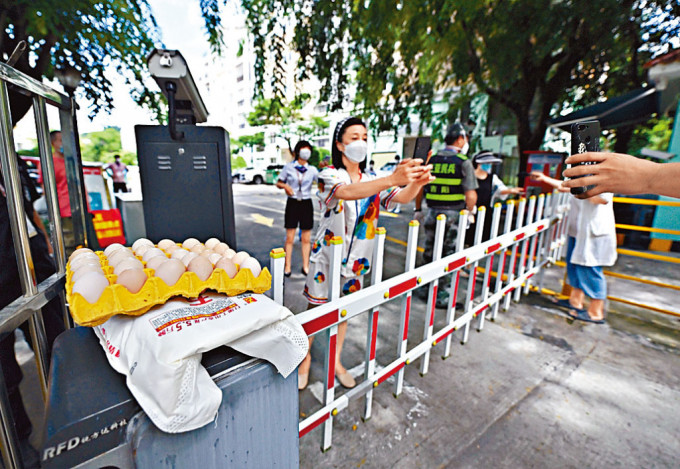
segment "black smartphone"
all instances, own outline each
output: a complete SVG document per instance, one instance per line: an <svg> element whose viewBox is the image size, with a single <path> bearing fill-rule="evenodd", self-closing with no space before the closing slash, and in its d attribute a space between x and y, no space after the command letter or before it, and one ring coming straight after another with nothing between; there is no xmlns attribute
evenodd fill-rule
<svg viewBox="0 0 680 469"><path fill-rule="evenodd" d="M571 155L588 152L599 152L600 148L599 144L600 138L600 126L599 121L586 121L572 124L571 131ZM576 195L581 194L593 188L594 186L571 187L571 193ZM596 164L595 162L583 162L576 165L583 165ZM579 176L574 179L584 176Z"/></svg>
<svg viewBox="0 0 680 469"><path fill-rule="evenodd" d="M419 158L426 162L428 154L431 147L431 138L428 136L422 136L416 138L415 148L414 149L413 158Z"/></svg>

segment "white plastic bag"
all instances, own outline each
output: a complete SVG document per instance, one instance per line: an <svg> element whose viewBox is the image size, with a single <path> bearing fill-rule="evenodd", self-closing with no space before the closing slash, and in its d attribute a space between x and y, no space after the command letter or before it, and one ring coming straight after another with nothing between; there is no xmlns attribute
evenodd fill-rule
<svg viewBox="0 0 680 469"><path fill-rule="evenodd" d="M158 428L169 433L188 431L203 426L214 419L221 400L221 392L200 363L202 352L227 344L240 352L272 362L284 377L293 371L306 355L309 344L305 332L289 310L263 295L255 294L244 294L232 297L211 293L192 300L177 297L139 317L115 316L103 324L94 328L113 368L127 377L126 383L139 404Z"/></svg>

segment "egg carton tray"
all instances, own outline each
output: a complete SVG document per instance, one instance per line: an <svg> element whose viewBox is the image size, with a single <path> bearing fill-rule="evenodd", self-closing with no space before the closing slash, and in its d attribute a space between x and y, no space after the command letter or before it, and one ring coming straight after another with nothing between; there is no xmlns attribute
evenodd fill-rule
<svg viewBox="0 0 680 469"><path fill-rule="evenodd" d="M73 282L71 282L72 272L67 265L66 291L71 315L76 323L82 326L94 327L105 322L114 315L123 314L133 316L142 315L155 306L163 304L173 297L180 296L187 298L197 298L204 290L212 290L231 296L246 292L263 293L271 289L271 274L265 266L256 278L249 269L242 269L231 279L223 269L215 269L209 278L203 282L194 272L184 272L174 286L168 286L162 279L155 277L153 269L144 269L148 278L141 290L133 294L123 286L115 283L117 278L113 272L113 268L106 263L106 258L103 253L97 252L109 283L96 303L89 303L80 293L72 293Z"/></svg>

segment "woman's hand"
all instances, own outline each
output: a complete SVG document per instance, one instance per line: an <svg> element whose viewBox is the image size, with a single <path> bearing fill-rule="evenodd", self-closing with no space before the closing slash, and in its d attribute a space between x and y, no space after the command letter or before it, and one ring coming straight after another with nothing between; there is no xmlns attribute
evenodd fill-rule
<svg viewBox="0 0 680 469"><path fill-rule="evenodd" d="M290 197L293 197L294 195L294 190L290 187L291 186L287 184L284 186L284 190L286 194Z"/></svg>
<svg viewBox="0 0 680 469"><path fill-rule="evenodd" d="M430 182L430 172L432 165L422 166L423 160L418 158L415 158L402 161L395 170L392 175L388 176L391 186L405 186L413 182L419 181L417 182L423 185Z"/></svg>

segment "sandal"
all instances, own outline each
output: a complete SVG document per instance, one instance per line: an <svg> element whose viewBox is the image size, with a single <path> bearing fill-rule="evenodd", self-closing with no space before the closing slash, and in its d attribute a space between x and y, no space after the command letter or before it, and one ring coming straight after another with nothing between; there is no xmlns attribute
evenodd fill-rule
<svg viewBox="0 0 680 469"><path fill-rule="evenodd" d="M596 324L604 324L606 320L602 319L592 319L589 315L586 310L580 310L579 312L578 310L576 315L570 315L573 319Z"/></svg>
<svg viewBox="0 0 680 469"><path fill-rule="evenodd" d="M288 272L284 272L284 277L288 278L289 277L291 276L292 272L290 271Z"/></svg>
<svg viewBox="0 0 680 469"><path fill-rule="evenodd" d="M304 390L307 386L308 383L309 373L298 373L298 390L300 391Z"/></svg>
<svg viewBox="0 0 680 469"><path fill-rule="evenodd" d="M308 276L308 272L309 273L307 269L307 271L303 268L302 267L301 272L305 277Z"/></svg>
<svg viewBox="0 0 680 469"><path fill-rule="evenodd" d="M586 309L578 308L570 304L568 299L558 299L555 304L560 307L567 309L568 311L569 316L576 318L575 317L575 315L571 313L574 312L578 314L581 313L586 313Z"/></svg>

